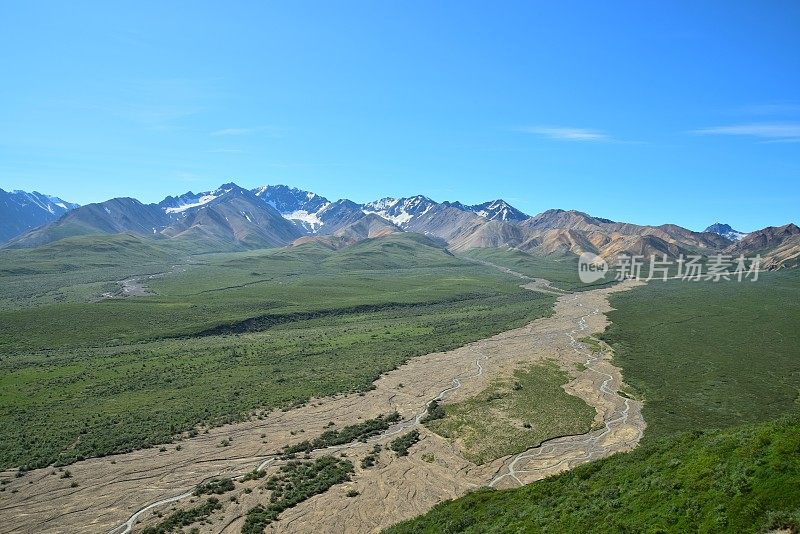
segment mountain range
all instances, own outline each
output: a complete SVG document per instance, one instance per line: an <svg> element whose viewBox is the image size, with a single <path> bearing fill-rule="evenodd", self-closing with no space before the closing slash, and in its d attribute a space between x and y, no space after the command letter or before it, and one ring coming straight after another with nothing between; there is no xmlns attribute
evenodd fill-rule
<svg viewBox="0 0 800 534"><path fill-rule="evenodd" d="M56 220L69 211L79 206L59 198L35 192L30 193L17 190L9 192L0 189L0 244L31 229Z"/></svg>
<svg viewBox="0 0 800 534"><path fill-rule="evenodd" d="M249 190L229 182L213 191L170 196L156 204L145 204L133 198L117 198L99 203L80 206L38 193L0 192L0 219L3 223L0 241L10 248L30 248L76 235L125 233L198 243L209 250L231 250L283 246L314 241L328 247L339 248L361 240L401 232L415 232L435 239L454 252L487 247L509 247L540 255L595 253L607 258L618 254L665 255L673 257L683 254L741 254L762 253L773 267L796 264L800 255L800 228L793 224L768 228L747 234L735 231L729 225L717 223L698 233L673 224L655 226L631 224L593 216L579 211L552 209L531 217L500 199L475 205L466 205L459 202L436 202L422 195L405 198L384 198L361 205L346 199L332 201L315 193L282 185L264 186Z"/></svg>

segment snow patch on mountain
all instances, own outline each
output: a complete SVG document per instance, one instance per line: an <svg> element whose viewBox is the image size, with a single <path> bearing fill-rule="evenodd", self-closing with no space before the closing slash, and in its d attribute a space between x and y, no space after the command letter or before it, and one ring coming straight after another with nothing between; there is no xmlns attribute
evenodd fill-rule
<svg viewBox="0 0 800 534"><path fill-rule="evenodd" d="M320 215L332 204L327 199L315 193L283 185L264 185L251 190L255 195L274 208L285 218L293 222L308 233L318 233L326 223Z"/></svg>
<svg viewBox="0 0 800 534"><path fill-rule="evenodd" d="M179 206L165 208L166 213L171 214L177 213L181 213L192 208L198 207L207 204L212 201L219 197L212 193L208 193L203 195L198 198L193 202L186 203L178 205Z"/></svg>
<svg viewBox="0 0 800 534"><path fill-rule="evenodd" d="M503 200L499 199L481 204L469 206L464 206L457 202L450 204L455 207L472 212L488 220L511 221L517 222L529 218L528 215L515 208Z"/></svg>
<svg viewBox="0 0 800 534"><path fill-rule="evenodd" d="M418 195L414 197L397 199L388 197L362 205L362 212L365 214L375 214L385 219L402 228L406 228L413 219L424 215L438 204L423 195Z"/></svg>
<svg viewBox="0 0 800 534"><path fill-rule="evenodd" d="M717 234L733 241L739 241L748 234L733 229L730 225L722 223L715 223L704 230L705 232L709 232Z"/></svg>
<svg viewBox="0 0 800 534"><path fill-rule="evenodd" d="M330 203L328 203L316 213L311 213L305 210L297 210L293 212L285 214L282 214L285 218L298 223L308 231L312 233L318 232L324 225L324 221L320 219L319 212L323 211Z"/></svg>
<svg viewBox="0 0 800 534"><path fill-rule="evenodd" d="M78 204L70 203L63 200L57 197L43 194L34 191L31 193L20 190L13 190L8 196L21 207L34 206L51 214L59 216L65 212L80 206Z"/></svg>

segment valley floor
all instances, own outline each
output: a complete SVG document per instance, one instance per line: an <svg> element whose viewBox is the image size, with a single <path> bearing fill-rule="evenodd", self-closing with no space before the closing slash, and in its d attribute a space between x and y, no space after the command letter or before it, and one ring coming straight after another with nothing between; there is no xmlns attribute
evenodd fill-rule
<svg viewBox="0 0 800 534"><path fill-rule="evenodd" d="M330 428L338 429L397 411L402 420L372 439L312 451L309 457L345 456L356 466L352 478L283 512L267 531L284 532L374 532L427 511L436 504L482 486L510 487L535 481L577 465L636 447L644 428L640 402L617 392L623 386L619 370L611 364L609 353L593 351L578 340L605 329L609 294L630 288L633 283L558 297L554 315L454 350L417 357L376 381L371 392L315 399L301 407L269 413L265 418L211 429L176 444L82 461L61 469L36 469L16 479L10 471L2 474L6 489L0 507L0 533L54 532L129 532L152 526L175 510L200 505L206 499L189 495L171 502L213 477L237 477L260 467L270 475L288 462L277 453L281 448L317 437ZM596 410L592 433L575 437L556 437L531 450L478 466L466 460L462 442L442 438L419 423L429 401L439 398L448 404L477 396L495 380L512 377L515 370L551 359L572 379L564 388ZM202 523L191 525L203 532L240 532L249 509L268 502L269 493L260 480L236 481L234 489L219 496L222 507ZM421 437L405 457L386 450L374 454L376 444L384 446L416 429ZM372 454L376 465L364 468L360 461ZM164 503L134 517L135 513L158 501Z"/></svg>

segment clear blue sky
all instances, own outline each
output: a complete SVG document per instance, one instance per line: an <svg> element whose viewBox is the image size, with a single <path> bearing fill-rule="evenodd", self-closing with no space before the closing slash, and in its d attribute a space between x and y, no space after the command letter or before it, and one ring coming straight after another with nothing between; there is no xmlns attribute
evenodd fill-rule
<svg viewBox="0 0 800 534"><path fill-rule="evenodd" d="M599 216L639 223L674 222L697 230L719 219L745 231L800 219L800 4L796 1L734 2L331 2L40 2L3 2L0 27L0 188L42 191L82 203L129 195L150 203L170 194L207 190L231 180L243 186L283 183L357 201L416 194L471 203L502 197L530 214L554 207L579 209Z"/></svg>

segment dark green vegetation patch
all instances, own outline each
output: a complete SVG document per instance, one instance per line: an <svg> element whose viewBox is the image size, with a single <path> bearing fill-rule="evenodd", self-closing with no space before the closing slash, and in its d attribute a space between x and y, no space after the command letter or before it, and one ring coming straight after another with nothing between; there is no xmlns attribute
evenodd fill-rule
<svg viewBox="0 0 800 534"><path fill-rule="evenodd" d="M420 422L423 424L439 419L445 418L445 411L444 407L440 404L438 400L434 399L428 404L427 409L425 415L421 418Z"/></svg>
<svg viewBox="0 0 800 534"><path fill-rule="evenodd" d="M333 486L349 480L354 467L349 460L340 459L328 456L324 456L312 461L292 461L281 467L279 471L267 480L265 487L271 491L269 504L265 506L259 505L248 511L244 525L242 529L242 534L261 534L266 526L276 520L281 512L293 507L315 495L323 493Z"/></svg>
<svg viewBox="0 0 800 534"><path fill-rule="evenodd" d="M228 478L224 478L220 479L214 479L200 485L195 489L194 494L196 496L207 494L214 494L218 495L223 494L234 489L235 485L232 479Z"/></svg>
<svg viewBox="0 0 800 534"><path fill-rule="evenodd" d="M211 514L218 510L222 509L222 505L216 497L210 497L205 504L185 510L179 510L173 513L165 519L154 526L145 528L141 534L165 534L178 531L182 527L207 519Z"/></svg>
<svg viewBox="0 0 800 534"><path fill-rule="evenodd" d="M413 430L393 440L389 443L388 447L398 455L396 456L407 456L410 448L419 441L420 437L418 430Z"/></svg>
<svg viewBox="0 0 800 534"><path fill-rule="evenodd" d="M643 413L648 425L644 438L661 436L677 431L718 427L766 420L800 408L800 272L796 269L763 274L757 282L652 282L631 291L612 294L610 303L616 309L608 314L612 324L602 338L614 346L614 362L622 368L625 380L646 398Z"/></svg>
<svg viewBox="0 0 800 534"><path fill-rule="evenodd" d="M647 443L632 452L581 466L563 474L513 490L479 490L455 501L442 503L424 516L388 529L390 534L518 532L534 533L543 532L757 532L783 528L795 532L800 528L800 421L795 418L717 431L683 433Z"/></svg>
<svg viewBox="0 0 800 534"><path fill-rule="evenodd" d="M369 438L377 435L389 428L394 423L400 420L400 416L397 411L387 415L382 415L366 421L352 425L346 426L340 430L330 430L326 431L318 437L312 440L307 440L297 444L285 447L282 452L285 454L291 454L303 452L310 452L314 450L350 443L354 441L360 441L364 442Z"/></svg>

